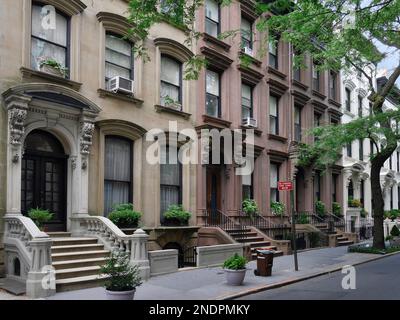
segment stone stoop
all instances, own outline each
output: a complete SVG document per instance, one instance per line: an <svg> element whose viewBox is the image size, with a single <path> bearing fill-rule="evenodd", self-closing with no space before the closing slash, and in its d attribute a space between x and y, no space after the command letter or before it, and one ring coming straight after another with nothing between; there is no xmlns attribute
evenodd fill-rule
<svg viewBox="0 0 400 320"><path fill-rule="evenodd" d="M249 229L244 229L242 230L238 229L236 230L225 230L236 242L245 244L250 247L252 260L256 260L257 254L256 250L274 250L274 257L280 256L284 255L282 251L278 250L276 246L272 246L270 241L266 241L264 237L259 235L258 233Z"/></svg>
<svg viewBox="0 0 400 320"><path fill-rule="evenodd" d="M105 249L104 245L99 243L96 238L82 237L71 237L71 234L66 232L56 232L54 233L48 233L53 242L51 249L52 253L52 266L54 267L56 275L56 292L76 290L87 288L96 287L103 285L106 277L99 273L101 265L105 264L111 252Z"/></svg>
<svg viewBox="0 0 400 320"><path fill-rule="evenodd" d="M332 232L330 232L327 224L322 224L320 225L316 225L317 228L323 233L336 236L336 245L337 247L342 246L347 246L355 243L354 242L353 240L349 240L346 236L336 231Z"/></svg>

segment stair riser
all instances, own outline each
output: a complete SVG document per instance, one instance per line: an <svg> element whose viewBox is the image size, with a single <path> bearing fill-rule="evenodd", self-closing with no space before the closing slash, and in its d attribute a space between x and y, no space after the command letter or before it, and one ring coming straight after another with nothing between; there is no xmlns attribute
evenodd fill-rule
<svg viewBox="0 0 400 320"><path fill-rule="evenodd" d="M102 279L97 279L99 280L94 280L86 282L80 283L81 282L70 284L56 284L56 292L63 292L77 290L83 289L103 286L106 280Z"/></svg>
<svg viewBox="0 0 400 320"><path fill-rule="evenodd" d="M57 238L56 237L53 241L52 246L59 246L76 245L95 244L99 243L97 239L93 239L75 240L57 240ZM72 237L71 239L73 239Z"/></svg>
<svg viewBox="0 0 400 320"><path fill-rule="evenodd" d="M236 233L251 232L251 229L242 229L244 230L236 229L232 229L230 230L225 230L225 232L227 232L229 234Z"/></svg>
<svg viewBox="0 0 400 320"><path fill-rule="evenodd" d="M76 252L93 251L100 250L104 250L104 246L102 244L98 244L100 245L93 246L86 248L77 247L65 248L55 248L57 249L52 248L51 252L54 253L63 253Z"/></svg>
<svg viewBox="0 0 400 320"><path fill-rule="evenodd" d="M59 232L51 233L53 232L48 232L49 237L54 238L61 238L70 237L71 235L71 233L69 232L65 232L57 233Z"/></svg>
<svg viewBox="0 0 400 320"><path fill-rule="evenodd" d="M271 246L271 243L269 242L261 242L257 243L252 243L250 246L250 248L254 249L252 248L262 247L266 247Z"/></svg>
<svg viewBox="0 0 400 320"><path fill-rule="evenodd" d="M79 254L67 256L56 257L52 257L52 261L56 262L57 261L69 261L83 259L97 258L108 257L109 255L109 253L93 253L83 254L79 253Z"/></svg>
<svg viewBox="0 0 400 320"><path fill-rule="evenodd" d="M257 238L251 238L253 239L246 238L234 239L238 242L244 243L245 242L251 242L249 241L254 242L261 241L265 240L261 237Z"/></svg>
<svg viewBox="0 0 400 320"><path fill-rule="evenodd" d="M233 237L237 237L239 238L244 236L251 237L257 237L257 233L255 231L254 233L252 232L248 233L231 233L230 236Z"/></svg>
<svg viewBox="0 0 400 320"><path fill-rule="evenodd" d="M105 264L106 262L106 260L102 260L104 261L94 261L75 263L69 263L67 262L59 265L53 266L56 270L66 269L73 268L85 267L94 266L100 266Z"/></svg>
<svg viewBox="0 0 400 320"><path fill-rule="evenodd" d="M70 272L59 274L56 273L56 280L71 278L78 277L88 276L95 275L99 275L99 270L86 270L82 271Z"/></svg>

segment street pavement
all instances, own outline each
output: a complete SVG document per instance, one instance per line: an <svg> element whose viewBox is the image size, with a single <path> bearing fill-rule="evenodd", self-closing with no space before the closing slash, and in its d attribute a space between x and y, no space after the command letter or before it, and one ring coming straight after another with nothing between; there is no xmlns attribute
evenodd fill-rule
<svg viewBox="0 0 400 320"><path fill-rule="evenodd" d="M339 247L311 250L299 253L299 272L294 271L292 255L275 258L271 277L258 277L253 274L257 262L253 261L247 264L248 269L243 286L228 286L225 282L225 276L221 267L203 268L197 268L189 270L182 270L170 274L152 277L136 290L135 300L218 300L229 299L259 290L263 290L267 287L277 286L315 276L338 269L345 265L352 265L376 259L379 255L355 253L347 253L347 247ZM74 291L58 293L47 299L54 300L101 300L106 299L104 288L92 288Z"/></svg>
<svg viewBox="0 0 400 320"><path fill-rule="evenodd" d="M359 299L366 300L370 299L387 300L400 300L400 279L399 275L400 265L400 255L395 255L357 266L355 267L356 273L355 289L343 289L341 283L345 274L338 272L307 280L283 287L241 297L240 300L329 300L348 300Z"/></svg>

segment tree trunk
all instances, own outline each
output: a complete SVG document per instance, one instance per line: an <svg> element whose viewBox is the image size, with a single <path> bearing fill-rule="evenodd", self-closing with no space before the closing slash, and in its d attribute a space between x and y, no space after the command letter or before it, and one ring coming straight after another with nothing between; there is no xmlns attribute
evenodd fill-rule
<svg viewBox="0 0 400 320"><path fill-rule="evenodd" d="M374 223L373 230L373 247L380 249L385 249L384 230L383 226L384 208L384 201L381 188L380 181L380 174L382 163L379 158L375 158L371 160L371 179L370 179L373 204Z"/></svg>

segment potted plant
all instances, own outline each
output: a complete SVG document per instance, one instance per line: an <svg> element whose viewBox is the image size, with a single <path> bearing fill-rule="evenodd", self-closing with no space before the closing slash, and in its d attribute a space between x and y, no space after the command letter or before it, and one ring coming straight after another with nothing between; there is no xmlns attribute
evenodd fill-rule
<svg viewBox="0 0 400 320"><path fill-rule="evenodd" d="M181 226L188 225L188 222L191 216L191 213L183 209L182 205L170 205L167 210L164 214L164 225L171 226Z"/></svg>
<svg viewBox="0 0 400 320"><path fill-rule="evenodd" d="M248 199L244 199L242 203L242 209L244 213L248 216L252 218L258 211L258 207L256 201L252 199L246 198Z"/></svg>
<svg viewBox="0 0 400 320"><path fill-rule="evenodd" d="M341 207L339 203L337 202L333 202L332 205L332 212L335 216L339 216L340 218L341 214Z"/></svg>
<svg viewBox="0 0 400 320"><path fill-rule="evenodd" d="M325 204L321 201L319 200L315 202L315 206L316 214L321 217L325 216Z"/></svg>
<svg viewBox="0 0 400 320"><path fill-rule="evenodd" d="M129 203L127 204L122 204L118 205L113 208L113 211L111 211L108 217L112 222L120 228L136 228L140 219L142 215L142 213L135 211L134 208L133 204Z"/></svg>
<svg viewBox="0 0 400 320"><path fill-rule="evenodd" d="M309 224L309 219L306 213L303 212L299 214L296 221L297 224Z"/></svg>
<svg viewBox="0 0 400 320"><path fill-rule="evenodd" d="M390 236L389 236L386 238L391 237L387 240L389 240L391 246L396 246L400 245L400 232L399 228L395 225L394 225L391 230L390 232Z"/></svg>
<svg viewBox="0 0 400 320"><path fill-rule="evenodd" d="M354 207L358 208L362 206L362 204L360 200L358 199L349 198L348 202L348 206L350 207Z"/></svg>
<svg viewBox="0 0 400 320"><path fill-rule="evenodd" d="M229 285L232 285L237 286L242 284L244 280L246 272L246 260L243 256L239 256L236 252L235 255L229 258L225 261L223 265L224 271L226 275L226 280Z"/></svg>
<svg viewBox="0 0 400 320"><path fill-rule="evenodd" d="M60 63L55 60L56 59L45 57L47 58L42 58L39 63L39 65L40 71L58 76L65 78L67 74L68 70L69 69L65 67Z"/></svg>
<svg viewBox="0 0 400 320"><path fill-rule="evenodd" d="M133 266L130 263L130 255L124 252L114 251L110 256L105 264L101 267L100 272L107 277L105 284L106 295L109 300L133 300L136 288L142 284L139 269L137 265Z"/></svg>
<svg viewBox="0 0 400 320"><path fill-rule="evenodd" d="M272 213L277 216L282 217L284 212L285 208L284 204L280 202L271 202L270 206L271 210Z"/></svg>
<svg viewBox="0 0 400 320"><path fill-rule="evenodd" d="M362 207L360 211L360 216L361 218L365 218L367 216L368 212Z"/></svg>
<svg viewBox="0 0 400 320"><path fill-rule="evenodd" d="M28 211L28 216L31 218L41 231L45 231L48 229L43 225L48 222L53 218L54 214L55 213L50 213L49 210L46 210L38 208L33 208Z"/></svg>

